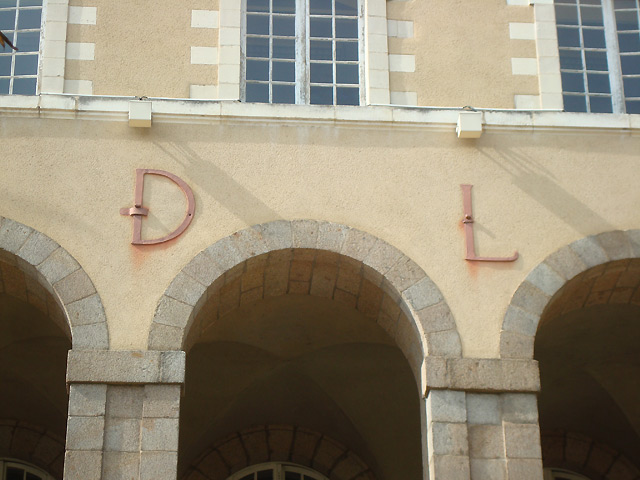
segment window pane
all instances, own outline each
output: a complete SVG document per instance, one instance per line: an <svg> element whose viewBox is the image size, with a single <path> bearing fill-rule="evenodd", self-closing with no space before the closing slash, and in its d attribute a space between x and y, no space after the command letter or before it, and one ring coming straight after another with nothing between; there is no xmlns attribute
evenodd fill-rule
<svg viewBox="0 0 640 480"><path fill-rule="evenodd" d="M568 96L563 96L564 104L564 110L567 112L587 112L586 105L586 101L585 97L581 96Z"/></svg>
<svg viewBox="0 0 640 480"><path fill-rule="evenodd" d="M559 46L572 47L580 47L580 40L579 29L575 28L564 28L560 27L557 29L558 41Z"/></svg>
<svg viewBox="0 0 640 480"><path fill-rule="evenodd" d="M313 60L332 60L332 41L323 41L315 40L310 42L310 58Z"/></svg>
<svg viewBox="0 0 640 480"><path fill-rule="evenodd" d="M252 57L269 58L269 38L263 38L247 37L246 42L246 54L248 57Z"/></svg>
<svg viewBox="0 0 640 480"><path fill-rule="evenodd" d="M323 87L311 86L310 91L310 103L314 104L333 105L333 87Z"/></svg>
<svg viewBox="0 0 640 480"><path fill-rule="evenodd" d="M269 0L247 0L247 11L252 12L269 12Z"/></svg>
<svg viewBox="0 0 640 480"><path fill-rule="evenodd" d="M625 97L629 98L632 97L640 97L640 77L634 78L623 78Z"/></svg>
<svg viewBox="0 0 640 480"><path fill-rule="evenodd" d="M594 97L592 96L589 98L590 102L590 111L594 113L612 113L612 103L610 97Z"/></svg>
<svg viewBox="0 0 640 480"><path fill-rule="evenodd" d="M627 101L626 104L626 113L633 114L640 114L640 101Z"/></svg>
<svg viewBox="0 0 640 480"><path fill-rule="evenodd" d="M610 93L610 89L609 74L595 74L589 73L587 76L588 84L589 88L589 92L594 93Z"/></svg>
<svg viewBox="0 0 640 480"><path fill-rule="evenodd" d="M329 64L311 63L310 74L310 79L312 83L333 83L333 65Z"/></svg>
<svg viewBox="0 0 640 480"><path fill-rule="evenodd" d="M358 23L357 19L336 19L336 38L358 38Z"/></svg>
<svg viewBox="0 0 640 480"><path fill-rule="evenodd" d="M344 64L336 64L336 83L347 84L359 84L359 69L358 65Z"/></svg>
<svg viewBox="0 0 640 480"><path fill-rule="evenodd" d="M586 51L585 54L586 64L587 70L606 71L608 70L608 65L606 56L606 52L600 52Z"/></svg>
<svg viewBox="0 0 640 480"><path fill-rule="evenodd" d="M357 16L358 14L357 4L357 0L335 0L335 15L344 15Z"/></svg>
<svg viewBox="0 0 640 480"><path fill-rule="evenodd" d="M310 15L332 15L332 6L330 0L310 0Z"/></svg>
<svg viewBox="0 0 640 480"><path fill-rule="evenodd" d="M272 57L274 58L295 59L295 41L292 39L282 39L275 38L273 41L273 52Z"/></svg>
<svg viewBox="0 0 640 480"><path fill-rule="evenodd" d="M575 70L582 70L583 68L581 52L580 51L560 49L560 61L562 69Z"/></svg>
<svg viewBox="0 0 640 480"><path fill-rule="evenodd" d="M603 26L602 8L600 7L586 6L582 6L580 9L582 25L587 26Z"/></svg>
<svg viewBox="0 0 640 480"><path fill-rule="evenodd" d="M606 48L604 30L594 29L583 29L584 46L587 48Z"/></svg>
<svg viewBox="0 0 640 480"><path fill-rule="evenodd" d="M556 22L561 25L578 25L578 10L576 6L572 6L556 5L555 9L556 17Z"/></svg>
<svg viewBox="0 0 640 480"><path fill-rule="evenodd" d="M0 11L0 30L13 30L15 27L15 10L10 10L6 11Z"/></svg>
<svg viewBox="0 0 640 480"><path fill-rule="evenodd" d="M359 56L358 46L358 42L336 42L336 59L340 61L357 61Z"/></svg>
<svg viewBox="0 0 640 480"><path fill-rule="evenodd" d="M18 20L18 29L39 29L41 26L41 9L35 9L31 10L20 10Z"/></svg>
<svg viewBox="0 0 640 480"><path fill-rule="evenodd" d="M10 76L11 72L11 61L12 57L10 56L0 56L0 76Z"/></svg>
<svg viewBox="0 0 640 480"><path fill-rule="evenodd" d="M262 84L246 83L246 101L250 102L269 103L269 88L268 84Z"/></svg>
<svg viewBox="0 0 640 480"><path fill-rule="evenodd" d="M273 16L273 35L280 36L295 36L295 17L291 16Z"/></svg>
<svg viewBox="0 0 640 480"><path fill-rule="evenodd" d="M15 46L22 52L37 52L39 49L39 44L40 32L39 31L35 32L18 32Z"/></svg>
<svg viewBox="0 0 640 480"><path fill-rule="evenodd" d="M24 471L21 469L11 467L7 467L6 472L6 480L23 480L23 477Z"/></svg>
<svg viewBox="0 0 640 480"><path fill-rule="evenodd" d="M276 81L280 81L295 82L295 63L291 62L272 62L272 80Z"/></svg>
<svg viewBox="0 0 640 480"><path fill-rule="evenodd" d="M337 87L337 104L342 105L359 105L359 88L351 88Z"/></svg>
<svg viewBox="0 0 640 480"><path fill-rule="evenodd" d="M10 79L6 78L0 78L0 94L8 94L9 92L10 83Z"/></svg>
<svg viewBox="0 0 640 480"><path fill-rule="evenodd" d="M256 80L269 81L269 61L247 60L246 63L246 80Z"/></svg>
<svg viewBox="0 0 640 480"><path fill-rule="evenodd" d="M332 18L310 18L310 37L319 37L330 38L333 36L332 29Z"/></svg>
<svg viewBox="0 0 640 480"><path fill-rule="evenodd" d="M285 472L285 480L301 480L301 474L293 472Z"/></svg>
<svg viewBox="0 0 640 480"><path fill-rule="evenodd" d="M631 8L635 8L636 6L636 0L614 0L614 8L616 9Z"/></svg>
<svg viewBox="0 0 640 480"><path fill-rule="evenodd" d="M276 103L295 104L295 85L280 85L274 84L272 87L272 103Z"/></svg>
<svg viewBox="0 0 640 480"><path fill-rule="evenodd" d="M32 473L27 472L26 476L26 480L43 480L43 477L36 475Z"/></svg>
<svg viewBox="0 0 640 480"><path fill-rule="evenodd" d="M295 14L295 0L273 0L273 13L280 13Z"/></svg>
<svg viewBox="0 0 640 480"><path fill-rule="evenodd" d="M635 52L640 51L640 34L636 33L623 33L618 35L619 47L621 52Z"/></svg>
<svg viewBox="0 0 640 480"><path fill-rule="evenodd" d="M0 0L0 8L5 8L16 7L16 0Z"/></svg>
<svg viewBox="0 0 640 480"><path fill-rule="evenodd" d="M37 75L38 59L38 55L16 55L15 64L14 75Z"/></svg>
<svg viewBox="0 0 640 480"><path fill-rule="evenodd" d="M621 61L622 71L623 75L640 74L640 58L639 54L634 56L621 56Z"/></svg>
<svg viewBox="0 0 640 480"><path fill-rule="evenodd" d="M615 15L616 15L616 22L618 30L638 30L638 20L637 11L617 11Z"/></svg>
<svg viewBox="0 0 640 480"><path fill-rule="evenodd" d="M247 475L241 478L240 480L254 480L254 475L253 473L248 475Z"/></svg>
<svg viewBox="0 0 640 480"><path fill-rule="evenodd" d="M583 75L580 73L573 73L561 72L562 82L562 88L564 92L585 92L584 81Z"/></svg>
<svg viewBox="0 0 640 480"><path fill-rule="evenodd" d="M265 470L257 472L257 480L273 480L273 470Z"/></svg>
<svg viewBox="0 0 640 480"><path fill-rule="evenodd" d="M13 94L24 95L35 95L36 89L36 78L19 78L13 80Z"/></svg>
<svg viewBox="0 0 640 480"><path fill-rule="evenodd" d="M20 6L24 7L27 6L42 6L42 0L20 0Z"/></svg>
<svg viewBox="0 0 640 480"><path fill-rule="evenodd" d="M269 35L269 15L247 15L246 25L247 27L247 34Z"/></svg>

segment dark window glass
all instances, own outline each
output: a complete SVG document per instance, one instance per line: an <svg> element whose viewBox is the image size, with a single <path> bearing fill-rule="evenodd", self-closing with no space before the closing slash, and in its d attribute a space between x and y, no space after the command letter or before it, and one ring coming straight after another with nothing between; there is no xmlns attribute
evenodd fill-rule
<svg viewBox="0 0 640 480"><path fill-rule="evenodd" d="M256 80L269 81L269 61L247 60L246 63L246 76L247 80Z"/></svg>
<svg viewBox="0 0 640 480"><path fill-rule="evenodd" d="M621 52L636 52L640 51L640 34L636 33L622 33L618 35L618 39L619 47Z"/></svg>
<svg viewBox="0 0 640 480"><path fill-rule="evenodd" d="M246 24L247 30L247 34L262 35L269 35L269 16L265 15L247 15Z"/></svg>
<svg viewBox="0 0 640 480"><path fill-rule="evenodd" d="M272 102L274 103L295 104L295 85L282 85L274 84L272 87Z"/></svg>
<svg viewBox="0 0 640 480"><path fill-rule="evenodd" d="M313 16L310 20L310 37L319 37L330 38L333 36L332 31L332 22L331 18L313 18Z"/></svg>
<svg viewBox="0 0 640 480"><path fill-rule="evenodd" d="M295 14L295 0L272 0L273 4L273 13Z"/></svg>
<svg viewBox="0 0 640 480"><path fill-rule="evenodd" d="M262 84L246 83L246 101L248 102L269 103L269 88L268 84Z"/></svg>
<svg viewBox="0 0 640 480"><path fill-rule="evenodd" d="M560 27L557 28L558 42L559 46L570 47L580 47L580 38L579 29L575 28L566 28Z"/></svg>
<svg viewBox="0 0 640 480"><path fill-rule="evenodd" d="M603 24L602 8L598 7L588 6L581 6L580 10L581 16L582 25L587 26L602 26Z"/></svg>
<svg viewBox="0 0 640 480"><path fill-rule="evenodd" d="M556 5L555 11L556 15L556 20L557 24L562 25L578 25L578 10L576 6Z"/></svg>
<svg viewBox="0 0 640 480"><path fill-rule="evenodd" d="M273 480L273 470L265 470L257 472L257 480Z"/></svg>
<svg viewBox="0 0 640 480"><path fill-rule="evenodd" d="M13 94L24 95L35 95L36 91L36 78L14 78L13 85Z"/></svg>
<svg viewBox="0 0 640 480"><path fill-rule="evenodd" d="M583 70L582 56L580 51L560 49L560 61L562 69L573 70Z"/></svg>
<svg viewBox="0 0 640 480"><path fill-rule="evenodd" d="M585 57L587 70L604 71L608 71L608 66L606 54L607 53L603 52L585 51Z"/></svg>
<svg viewBox="0 0 640 480"><path fill-rule="evenodd" d="M311 63L310 68L310 81L313 83L333 83L333 65L331 64Z"/></svg>
<svg viewBox="0 0 640 480"><path fill-rule="evenodd" d="M587 48L597 48L606 49L604 30L596 29L583 29L584 46Z"/></svg>
<svg viewBox="0 0 640 480"><path fill-rule="evenodd" d="M333 105L333 87L325 87L311 86L310 91L311 98L310 99L310 103L312 104Z"/></svg>
<svg viewBox="0 0 640 480"><path fill-rule="evenodd" d="M10 56L0 56L0 76L10 76L11 74L11 61L12 57Z"/></svg>
<svg viewBox="0 0 640 480"><path fill-rule="evenodd" d="M597 74L589 73L587 77L588 84L590 93L610 93L610 89L609 74Z"/></svg>
<svg viewBox="0 0 640 480"><path fill-rule="evenodd" d="M585 92L584 79L582 73L577 73L561 72L562 82L562 87L563 91L568 92Z"/></svg>
<svg viewBox="0 0 640 480"><path fill-rule="evenodd" d="M285 480L301 480L301 475L297 473L293 472L285 472Z"/></svg>
<svg viewBox="0 0 640 480"><path fill-rule="evenodd" d="M30 6L42 6L42 0L22 0L20 1L20 5L21 7Z"/></svg>
<svg viewBox="0 0 640 480"><path fill-rule="evenodd" d="M0 0L0 8L5 8L16 7L16 0Z"/></svg>
<svg viewBox="0 0 640 480"><path fill-rule="evenodd" d="M273 38L273 51L272 58L291 59L295 59L295 41L292 39L285 39Z"/></svg>
<svg viewBox="0 0 640 480"><path fill-rule="evenodd" d="M254 480L254 475L253 473L248 475L247 475L241 478L240 480Z"/></svg>
<svg viewBox="0 0 640 480"><path fill-rule="evenodd" d="M10 79L6 78L0 78L0 94L7 94L9 93L10 83Z"/></svg>
<svg viewBox="0 0 640 480"><path fill-rule="evenodd" d="M636 0L614 0L614 7L615 9L634 8L636 7Z"/></svg>
<svg viewBox="0 0 640 480"><path fill-rule="evenodd" d="M14 75L37 75L38 59L38 55L17 55L15 58L15 64Z"/></svg>
<svg viewBox="0 0 640 480"><path fill-rule="evenodd" d="M327 41L314 40L310 42L310 58L313 60L332 60L332 41ZM338 46L336 48L338 51Z"/></svg>
<svg viewBox="0 0 640 480"><path fill-rule="evenodd" d="M336 64L336 82L343 84L359 84L359 69L358 65L346 64Z"/></svg>
<svg viewBox="0 0 640 480"><path fill-rule="evenodd" d="M273 35L280 36L295 36L295 17L291 16L274 16L273 21Z"/></svg>
<svg viewBox="0 0 640 480"><path fill-rule="evenodd" d="M640 77L634 78L623 78L625 96L628 98L635 97L640 97Z"/></svg>
<svg viewBox="0 0 640 480"><path fill-rule="evenodd" d="M32 473L27 473L26 476L26 480L43 480L43 477L36 475Z"/></svg>
<svg viewBox="0 0 640 480"><path fill-rule="evenodd" d="M616 22L618 31L627 30L638 30L638 16L637 11L617 11L615 14L616 18Z"/></svg>
<svg viewBox="0 0 640 480"><path fill-rule="evenodd" d="M41 25L41 9L34 9L32 10L20 10L18 21L18 29L40 29Z"/></svg>
<svg viewBox="0 0 640 480"><path fill-rule="evenodd" d="M337 87L337 105L359 105L359 88L353 88Z"/></svg>
<svg viewBox="0 0 640 480"><path fill-rule="evenodd" d="M39 52L39 47L40 31L34 32L17 32L16 47L22 52Z"/></svg>
<svg viewBox="0 0 640 480"><path fill-rule="evenodd" d="M336 38L358 38L358 23L356 19L335 19L336 27Z"/></svg>
<svg viewBox="0 0 640 480"><path fill-rule="evenodd" d="M247 0L247 12L269 12L269 0Z"/></svg>
<svg viewBox="0 0 640 480"><path fill-rule="evenodd" d="M248 57L252 57L269 58L269 38L262 38L248 37L246 40L246 54Z"/></svg>
<svg viewBox="0 0 640 480"><path fill-rule="evenodd" d="M564 110L568 112L587 112L586 105L586 98L583 96L575 96L563 95L564 106Z"/></svg>
<svg viewBox="0 0 640 480"><path fill-rule="evenodd" d="M335 0L335 15L345 15L354 16L358 15L357 4L357 0Z"/></svg>
<svg viewBox="0 0 640 480"><path fill-rule="evenodd" d="M621 60L622 74L625 75L629 75L640 74L640 55L633 56L621 56Z"/></svg>
<svg viewBox="0 0 640 480"><path fill-rule="evenodd" d="M7 467L6 472L6 480L23 480L24 471L21 469L11 467Z"/></svg>
<svg viewBox="0 0 640 480"><path fill-rule="evenodd" d="M0 11L0 30L4 31L7 30L13 30L15 27L15 10L9 10L5 11Z"/></svg>
<svg viewBox="0 0 640 480"><path fill-rule="evenodd" d="M359 56L359 50L357 42L336 42L336 60L341 61L357 61Z"/></svg>
<svg viewBox="0 0 640 480"><path fill-rule="evenodd" d="M633 114L640 114L640 101L627 101L626 104L626 113Z"/></svg>
<svg viewBox="0 0 640 480"><path fill-rule="evenodd" d="M275 62L275 60L272 64L272 80L276 81L280 81L295 82L295 64L292 62Z"/></svg>
<svg viewBox="0 0 640 480"><path fill-rule="evenodd" d="M310 0L309 3L310 15L332 15L332 6L330 0Z"/></svg>
<svg viewBox="0 0 640 480"><path fill-rule="evenodd" d="M599 97L589 96L590 106L590 111L594 113L612 113L612 102L610 97Z"/></svg>

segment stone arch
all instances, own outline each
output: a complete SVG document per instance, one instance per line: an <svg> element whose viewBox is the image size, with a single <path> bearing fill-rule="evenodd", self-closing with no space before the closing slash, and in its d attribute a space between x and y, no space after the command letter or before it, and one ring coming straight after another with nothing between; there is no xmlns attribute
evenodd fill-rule
<svg viewBox="0 0 640 480"><path fill-rule="evenodd" d="M266 255L285 256L292 252L320 252L344 259L370 284L384 293L374 310L363 301L362 308L368 311L398 344L419 381L424 356L461 357L461 345L455 322L447 304L438 288L418 265L393 246L365 232L339 224L309 220L285 221L281 220L250 227L220 240L198 254L173 280L159 301L150 331L148 349L153 350L177 350L185 348L188 333L196 315L207 300L208 292L243 274L248 264L255 263ZM363 298L358 297L352 300L357 308ZM313 294L313 286L309 291L300 293ZM389 317L397 311L396 318ZM314 270L310 275L321 272Z"/></svg>
<svg viewBox="0 0 640 480"><path fill-rule="evenodd" d="M234 473L252 465L270 462L290 462L312 468L333 480L376 480L370 469L360 457L346 446L327 436L309 429L287 425L258 425L234 433L217 442L203 452L189 467L181 480L224 480Z"/></svg>
<svg viewBox="0 0 640 480"><path fill-rule="evenodd" d="M618 261L622 262L640 258L640 230L629 230L625 231L612 231L586 237L567 245L548 256L543 262L533 269L514 294L508 307L503 322L500 341L500 357L505 358L533 359L535 337L542 314L549 305L553 296L579 274L605 264Z"/></svg>
<svg viewBox="0 0 640 480"><path fill-rule="evenodd" d="M105 314L101 299L88 275L76 260L62 247L52 239L40 232L11 219L0 217L0 262L7 267L1 271L12 278L4 278L2 284L3 292L7 291L9 281L13 287L24 286L24 291L16 293L40 310L44 308L49 312L55 311L54 302L64 313L65 318L56 317L54 313L48 313L52 318L71 338L73 349L81 350L96 349L109 349L109 340Z"/></svg>

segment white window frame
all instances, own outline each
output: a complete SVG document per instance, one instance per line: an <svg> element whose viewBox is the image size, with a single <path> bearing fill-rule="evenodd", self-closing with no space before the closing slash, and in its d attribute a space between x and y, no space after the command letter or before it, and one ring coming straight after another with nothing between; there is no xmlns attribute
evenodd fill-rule
<svg viewBox="0 0 640 480"><path fill-rule="evenodd" d="M27 473L31 473L40 477L44 480L55 480L53 477L43 470L34 466L30 464L16 459L4 458L0 458L0 480L5 480L6 470L9 467L19 468L20 469Z"/></svg>
<svg viewBox="0 0 640 480"><path fill-rule="evenodd" d="M556 480L559 478L570 480L591 480L587 477L567 470L558 468L544 468L544 480Z"/></svg>
<svg viewBox="0 0 640 480"><path fill-rule="evenodd" d="M285 480L285 472L294 472L302 475L306 475L318 480L329 480L328 478L316 471L300 465L290 463L278 462L270 462L268 463L257 464L243 469L227 478L227 480L239 480L246 476L259 471L268 470L274 470L273 480Z"/></svg>
<svg viewBox="0 0 640 480"><path fill-rule="evenodd" d="M310 15L308 11L309 0L295 0L296 7L295 20L296 35L295 40L295 65L296 75L295 104L310 105L310 96L311 82L310 77L311 63L309 47L311 39L309 35L310 29ZM366 100L365 75L364 63L365 53L365 29L364 0L357 0L358 19L358 69L359 81L357 85L359 90L359 105L364 105ZM240 99L245 102L246 96L246 36L247 0L242 0L241 53L241 70ZM324 86L332 85L334 104L337 104L337 88L342 85L337 83L335 70L337 63L333 59L334 78L335 82ZM335 42L332 42L334 46L333 57L335 60ZM356 84L344 85L353 88ZM334 14L329 18L335 18Z"/></svg>
<svg viewBox="0 0 640 480"><path fill-rule="evenodd" d="M608 72L611 93L612 113L625 113L626 111L622 72L621 65L621 57L618 43L616 22L615 17L614 0L601 0L602 4L602 9L606 52L608 67ZM580 47L561 47L565 49L579 51L583 54L585 46L581 45ZM588 97L587 92L583 95L571 95L579 97ZM590 106L587 100L587 111L590 112ZM560 93L565 94L563 87ZM553 5L555 8L555 0Z"/></svg>

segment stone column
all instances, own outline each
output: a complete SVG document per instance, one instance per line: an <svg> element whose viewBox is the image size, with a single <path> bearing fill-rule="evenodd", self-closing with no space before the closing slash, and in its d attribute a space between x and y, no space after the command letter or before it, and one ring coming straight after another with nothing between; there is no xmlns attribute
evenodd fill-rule
<svg viewBox="0 0 640 480"><path fill-rule="evenodd" d="M160 352L134 351L72 351L68 357L67 380L70 393L64 480L176 480L180 397L184 377L185 353L180 351Z"/></svg>
<svg viewBox="0 0 640 480"><path fill-rule="evenodd" d="M543 478L536 392L540 389L537 362L529 360L444 358L428 357L425 362L428 389L426 399L427 445L430 480L539 480Z"/></svg>

